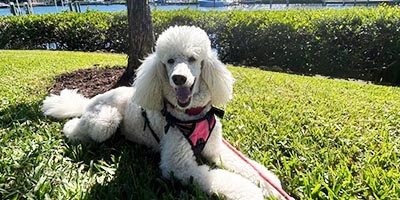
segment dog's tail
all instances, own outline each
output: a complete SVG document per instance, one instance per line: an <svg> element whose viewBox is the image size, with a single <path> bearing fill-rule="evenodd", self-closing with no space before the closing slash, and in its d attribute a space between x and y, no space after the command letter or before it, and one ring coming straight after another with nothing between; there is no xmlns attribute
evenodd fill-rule
<svg viewBox="0 0 400 200"><path fill-rule="evenodd" d="M82 95L77 93L77 90L65 89L60 92L60 95L56 95L52 94L44 99L43 104L42 111L44 115L49 116L60 119L75 117L81 116L88 105L91 99L86 98Z"/></svg>

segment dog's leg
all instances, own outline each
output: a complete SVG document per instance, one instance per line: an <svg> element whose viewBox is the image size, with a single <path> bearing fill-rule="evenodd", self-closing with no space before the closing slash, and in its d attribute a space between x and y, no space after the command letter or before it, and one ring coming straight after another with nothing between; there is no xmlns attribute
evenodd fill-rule
<svg viewBox="0 0 400 200"><path fill-rule="evenodd" d="M217 123L214 129L212 134L209 139L205 148L202 153L205 158L219 166L239 174L248 179L255 184L259 185L263 188L263 192L265 196L273 196L277 198L283 198L276 189L273 188L273 186L263 179L261 177L259 174L251 165L255 166L259 171L270 179L275 186L281 188L281 184L277 176L260 164L255 161L250 159L246 157L247 162L242 159L233 151L222 141L222 130L221 123Z"/></svg>
<svg viewBox="0 0 400 200"><path fill-rule="evenodd" d="M245 178L237 174L221 169L210 169L210 167L206 165L200 165L197 163L190 145L184 137L178 130L171 128L169 132L165 135L161 141L161 162L160 167L164 177L168 178L172 175L184 183L188 183L191 178L199 185L201 189L209 194L218 193L224 195L227 199L236 200L263 200L263 195L262 190Z"/></svg>
<svg viewBox="0 0 400 200"><path fill-rule="evenodd" d="M112 136L116 131L123 117L123 113L126 109L126 106L134 91L134 89L130 87L120 87L101 94L100 94L91 99L90 102L85 105L85 109L79 114L80 118L75 118L67 122L64 126L63 133L69 138L73 140L92 140L98 142L103 142ZM68 102L68 96L64 97L61 95L59 99L66 99L63 101L58 102Z"/></svg>
<svg viewBox="0 0 400 200"><path fill-rule="evenodd" d="M116 131L122 118L122 117L117 108L107 105L100 105L102 104L94 106L90 111L85 112L80 118L75 118L67 122L64 126L63 131L65 135L69 138L73 140L92 140L98 142L102 142L111 137Z"/></svg>

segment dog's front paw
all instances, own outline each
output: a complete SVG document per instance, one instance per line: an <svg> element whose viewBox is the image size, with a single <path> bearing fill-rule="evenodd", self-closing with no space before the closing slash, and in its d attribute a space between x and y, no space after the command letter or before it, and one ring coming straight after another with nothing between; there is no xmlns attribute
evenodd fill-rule
<svg viewBox="0 0 400 200"><path fill-rule="evenodd" d="M264 199L262 190L254 184L247 179L237 174L229 172L225 170L213 170L212 174L214 177L212 183L212 187L215 191L213 192L223 195L226 199L231 200L262 200Z"/></svg>

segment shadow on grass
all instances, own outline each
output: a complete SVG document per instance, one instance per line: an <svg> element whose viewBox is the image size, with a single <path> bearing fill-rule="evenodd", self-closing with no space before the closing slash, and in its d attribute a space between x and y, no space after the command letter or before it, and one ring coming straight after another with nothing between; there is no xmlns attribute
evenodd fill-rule
<svg viewBox="0 0 400 200"><path fill-rule="evenodd" d="M186 186L181 185L177 180L167 180L162 177L159 167L160 158L159 153L153 151L143 146L127 141L118 131L112 138L103 143L74 143L67 141L62 156L70 158L74 163L83 163L85 167L84 171L91 171L99 176L104 175L112 178L105 181L98 181L86 191L81 199L139 199L143 200L158 199L211 199L206 194L193 184ZM39 133L44 134L43 130L49 127L48 123L56 120L44 117L41 113L41 101L37 102L23 103L12 105L8 105L2 104L0 108L0 129L9 130L26 129L33 134ZM30 172L38 164L36 159L41 152L41 147L34 152L30 152L29 157L23 159L27 163L20 163L23 167L20 171ZM31 182L25 180L32 179L32 177L22 176L18 178L16 188L21 190L21 195L27 191L24 187L29 188L33 186ZM4 140L15 138L22 138L26 136L27 132L19 131L13 131L13 133L4 135ZM48 134L55 134L51 129ZM65 137L59 134L56 138Z"/></svg>
<svg viewBox="0 0 400 200"><path fill-rule="evenodd" d="M65 156L69 157L75 162L82 162L91 167L96 173L100 173L108 168L114 173L112 179L103 183L97 183L84 195L83 199L89 200L100 199L139 199L143 200L160 199L211 199L194 184L190 184L185 187L176 180L167 180L162 177L159 167L160 158L158 153L151 150L143 146L127 141L119 132L106 142L100 144L90 143L71 144L69 149L65 152ZM109 166L117 166L115 169Z"/></svg>
<svg viewBox="0 0 400 200"><path fill-rule="evenodd" d="M376 68L368 69L370 68L350 69L345 70L341 68L315 68L320 70L318 71L312 71L311 69L299 68L295 68L272 66L263 66L255 67L262 70L282 73L298 75L305 76L321 76L332 79L355 80L379 85L394 86L400 86L400 60L395 60L386 67L381 69L382 68Z"/></svg>
<svg viewBox="0 0 400 200"><path fill-rule="evenodd" d="M50 136L51 130L45 118L40 111L41 102L25 102L17 104L12 104L3 99L0 105L0 150L2 154L0 157L0 181L0 199L13 199L26 198L27 194L37 195L41 192L34 191L35 185L39 179L45 165L40 155L46 154L49 146L54 145L56 141L49 141L49 138L56 138Z"/></svg>
<svg viewBox="0 0 400 200"><path fill-rule="evenodd" d="M11 127L16 124L20 124L36 122L43 121L43 116L40 112L40 110L41 102L32 102L28 103L22 103L14 105L10 105L8 106L5 102L0 108L0 129L6 129Z"/></svg>

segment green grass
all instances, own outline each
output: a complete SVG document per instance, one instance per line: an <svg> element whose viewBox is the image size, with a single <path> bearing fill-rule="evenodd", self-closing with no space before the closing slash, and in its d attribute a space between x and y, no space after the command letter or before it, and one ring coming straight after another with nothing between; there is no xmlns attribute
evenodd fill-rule
<svg viewBox="0 0 400 200"><path fill-rule="evenodd" d="M299 199L400 199L400 88L371 85L361 83L267 72L254 69L230 67L236 79L234 100L228 105L226 117L223 121L225 137L245 154L267 166L281 178L287 191ZM42 116L40 112L40 104L54 82L53 78L57 75L66 72L97 65L101 67L126 64L126 55L93 53L36 51L0 51L0 199L182 199L210 199L194 185L184 187L175 181L163 180L158 169L159 156L144 147L130 143L117 136L102 144L74 144L67 141L61 132L64 121L57 121Z"/></svg>

